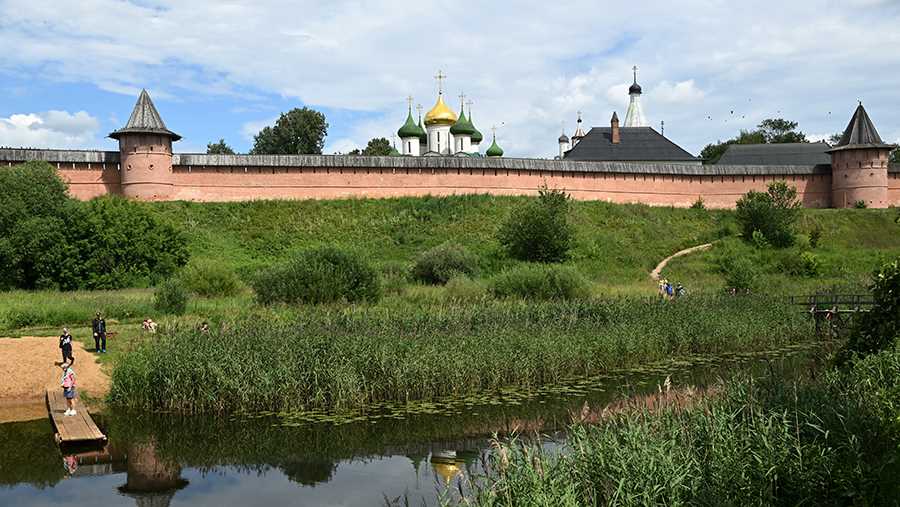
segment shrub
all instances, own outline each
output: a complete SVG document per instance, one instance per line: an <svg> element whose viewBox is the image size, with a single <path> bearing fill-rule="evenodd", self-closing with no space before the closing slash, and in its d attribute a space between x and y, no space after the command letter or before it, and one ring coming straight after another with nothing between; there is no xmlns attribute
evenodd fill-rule
<svg viewBox="0 0 900 507"><path fill-rule="evenodd" d="M818 248L822 238L824 231L823 227L819 223L815 223L809 233L809 244L811 248Z"/></svg>
<svg viewBox="0 0 900 507"><path fill-rule="evenodd" d="M154 293L154 307L157 311L169 314L177 315L181 315L186 311L189 295L188 291L177 278L170 278L161 283L156 289Z"/></svg>
<svg viewBox="0 0 900 507"><path fill-rule="evenodd" d="M844 360L854 355L866 355L878 352L887 348L898 341L900 337L900 257L892 262L886 264L873 273L871 289L874 302L873 308L863 315L851 333L847 344L842 354Z"/></svg>
<svg viewBox="0 0 900 507"><path fill-rule="evenodd" d="M168 275L187 262L188 255L186 239L172 226L159 220L145 205L113 197L103 197L85 203L69 198L65 183L47 163L32 162L0 172L0 269L0 288L57 288L67 290L79 289L118 288L131 285L144 285Z"/></svg>
<svg viewBox="0 0 900 507"><path fill-rule="evenodd" d="M732 288L742 290L750 289L754 287L758 274L758 270L751 260L743 256L735 256L721 262L720 267L725 279L726 288Z"/></svg>
<svg viewBox="0 0 900 507"><path fill-rule="evenodd" d="M691 209L704 210L706 209L705 203L702 197L703 196L698 196L697 200L693 202L691 206L690 207Z"/></svg>
<svg viewBox="0 0 900 507"><path fill-rule="evenodd" d="M179 274L178 278L187 290L197 295L205 297L224 297L233 296L240 292L242 285L241 281L235 272L220 263L208 260L190 262Z"/></svg>
<svg viewBox="0 0 900 507"><path fill-rule="evenodd" d="M561 190L549 189L545 186L540 189L538 198L516 208L498 232L498 238L500 243L511 257L524 261L543 262L561 262L567 258L574 243L575 232L568 220L570 197Z"/></svg>
<svg viewBox="0 0 900 507"><path fill-rule="evenodd" d="M259 273L252 283L258 300L264 304L281 303L308 303L315 304L342 301L352 302L361 301L377 302L382 297L378 273L357 255L331 247L324 247L299 253L285 263L273 266Z"/></svg>
<svg viewBox="0 0 900 507"><path fill-rule="evenodd" d="M793 225L798 216L801 205L797 200L797 191L795 187L791 187L782 181L770 183L767 192L750 191L737 201L735 217L740 225L744 239L748 241L752 240L754 231L758 231L773 245L777 247L786 247L793 244Z"/></svg>
<svg viewBox="0 0 900 507"><path fill-rule="evenodd" d="M854 202L854 208L859 209L866 209L867 207L867 203L863 200L858 200Z"/></svg>
<svg viewBox="0 0 900 507"><path fill-rule="evenodd" d="M448 299L455 302L470 302L479 300L484 298L486 294L486 289L483 284L466 276L455 276L448 281L445 286L447 300Z"/></svg>
<svg viewBox="0 0 900 507"><path fill-rule="evenodd" d="M581 299L589 297L590 289L588 282L574 269L569 267L525 264L499 274L490 281L490 291L495 297L502 298L516 297L517 298L547 300L562 300Z"/></svg>
<svg viewBox="0 0 900 507"><path fill-rule="evenodd" d="M821 274L821 262L818 256L811 252L789 252L780 259L779 266L781 272L794 276L815 277Z"/></svg>
<svg viewBox="0 0 900 507"><path fill-rule="evenodd" d="M758 230L754 230L751 237L754 246L759 249L765 249L771 247L771 244L764 234Z"/></svg>
<svg viewBox="0 0 900 507"><path fill-rule="evenodd" d="M457 275L474 275L477 270L478 258L460 245L447 242L423 253L417 260L413 268L412 274L414 279L427 283L436 284L444 284Z"/></svg>

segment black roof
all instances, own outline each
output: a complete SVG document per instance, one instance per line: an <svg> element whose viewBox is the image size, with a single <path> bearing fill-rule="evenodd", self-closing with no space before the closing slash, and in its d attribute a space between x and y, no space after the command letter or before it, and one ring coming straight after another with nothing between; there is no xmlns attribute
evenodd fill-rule
<svg viewBox="0 0 900 507"><path fill-rule="evenodd" d="M620 127L620 143L613 145L611 137L611 127L593 127L582 140L564 155L565 160L622 161L661 161L696 162L698 159L650 127Z"/></svg>
<svg viewBox="0 0 900 507"><path fill-rule="evenodd" d="M717 163L725 165L831 165L831 158L827 151L831 148L826 142L818 142L814 143L749 144L730 144Z"/></svg>
<svg viewBox="0 0 900 507"><path fill-rule="evenodd" d="M884 143L877 132L873 123L861 103L860 103L854 113L839 142L831 151L838 151L846 149L873 148L892 148L895 146Z"/></svg>

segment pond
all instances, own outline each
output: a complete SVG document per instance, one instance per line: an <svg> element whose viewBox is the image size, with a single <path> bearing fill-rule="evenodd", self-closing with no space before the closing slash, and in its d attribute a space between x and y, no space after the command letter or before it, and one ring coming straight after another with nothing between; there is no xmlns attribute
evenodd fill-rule
<svg viewBox="0 0 900 507"><path fill-rule="evenodd" d="M470 477L477 476L490 448L492 436L515 432L527 438L540 438L548 449L558 449L565 441L565 428L586 408L600 409L617 400L659 390L669 378L673 387L694 386L700 388L737 374L795 376L814 371L821 348L807 345L767 353L695 358L586 378L532 392L500 392L430 403L378 406L364 413L336 416L328 414L260 414L232 417L180 417L164 414L104 414L95 418L111 439L104 448L60 449L53 442L49 420L0 424L0 505L26 506L306 505L435 505L442 495L456 495Z"/></svg>

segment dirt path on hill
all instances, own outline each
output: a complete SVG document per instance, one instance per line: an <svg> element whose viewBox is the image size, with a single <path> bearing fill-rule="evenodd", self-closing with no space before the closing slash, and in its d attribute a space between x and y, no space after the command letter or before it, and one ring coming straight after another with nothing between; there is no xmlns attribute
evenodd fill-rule
<svg viewBox="0 0 900 507"><path fill-rule="evenodd" d="M21 338L0 338L0 423L5 422L47 417L44 398L46 389L60 389L61 370L57 364L62 360L57 337L23 337ZM88 393L93 397L98 398L106 395L110 384L108 376L102 372L100 364L96 362L94 354L86 351L80 342L73 341L74 368L76 373L79 393Z"/></svg>
<svg viewBox="0 0 900 507"><path fill-rule="evenodd" d="M682 250L677 252L662 260L654 269L650 274L650 278L657 282L660 278L661 272L672 259L685 255L700 251L706 250L712 247L714 243L707 243Z"/></svg>

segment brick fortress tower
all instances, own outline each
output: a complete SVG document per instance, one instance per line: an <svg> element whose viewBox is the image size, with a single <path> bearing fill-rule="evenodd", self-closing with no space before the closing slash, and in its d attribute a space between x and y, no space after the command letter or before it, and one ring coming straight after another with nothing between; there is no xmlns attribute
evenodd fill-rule
<svg viewBox="0 0 900 507"><path fill-rule="evenodd" d="M863 202L868 208L887 208L890 204L888 198L888 165L890 153L895 146L883 142L864 108L860 103L838 144L829 150L832 163L832 207L837 208L853 207L857 202Z"/></svg>
<svg viewBox="0 0 900 507"><path fill-rule="evenodd" d="M109 134L110 138L116 139L119 143L122 193L126 197L144 200L165 200L172 194L173 184L172 143L182 137L167 129L146 90L142 90L126 126Z"/></svg>

